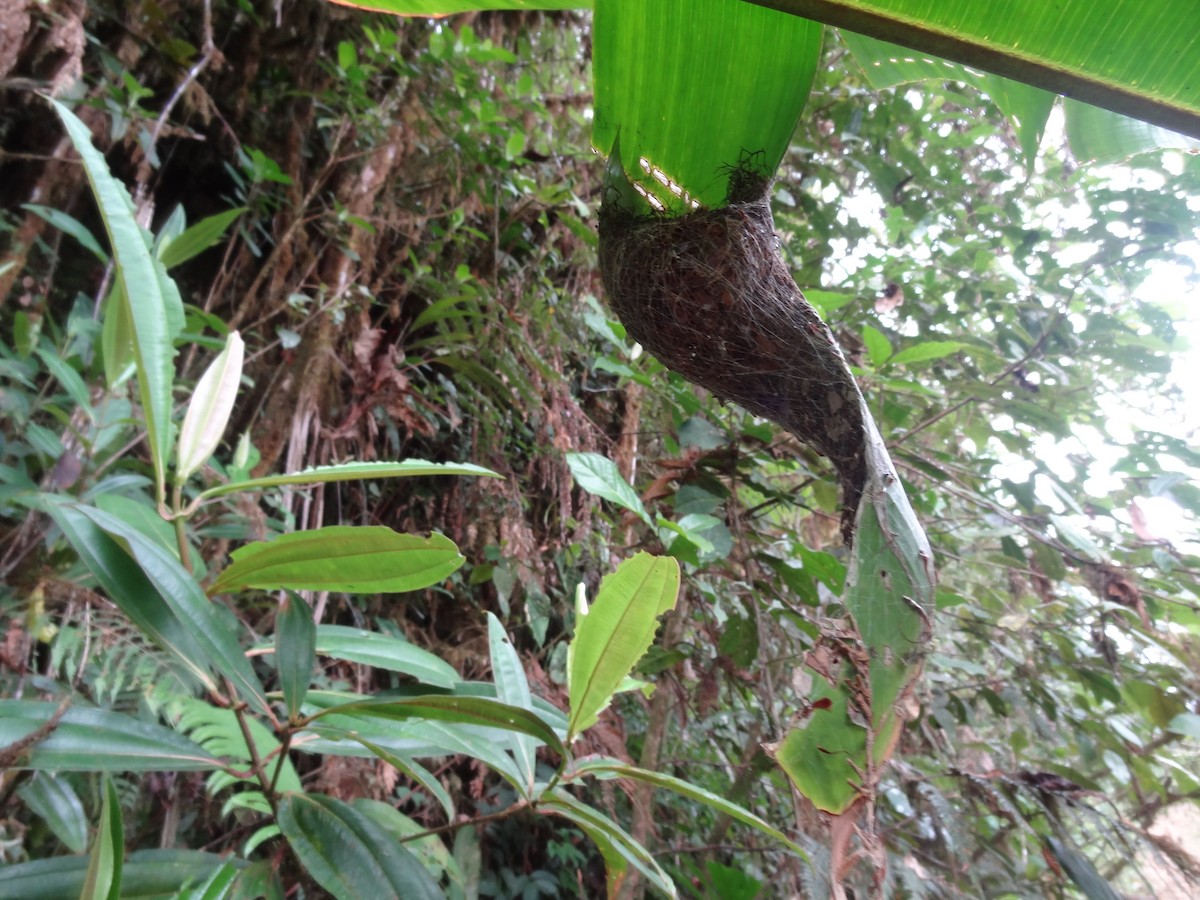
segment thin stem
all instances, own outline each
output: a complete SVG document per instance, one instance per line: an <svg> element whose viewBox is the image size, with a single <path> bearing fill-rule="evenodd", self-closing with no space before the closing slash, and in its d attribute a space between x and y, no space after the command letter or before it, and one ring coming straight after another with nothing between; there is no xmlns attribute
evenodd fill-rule
<svg viewBox="0 0 1200 900"><path fill-rule="evenodd" d="M399 838L400 844L453 831L461 827L485 824L505 819L526 808L532 808L532 804L524 800L520 800L511 807L494 813L440 826Z"/></svg>
<svg viewBox="0 0 1200 900"><path fill-rule="evenodd" d="M278 809L276 796L273 789L274 780L268 781L265 770L249 728L249 723L246 716L247 705L243 702L238 701L231 705L248 750L255 775L263 790L274 817L278 818ZM225 679L227 690L232 698L236 696L236 690L230 679ZM282 767L281 759L277 766Z"/></svg>

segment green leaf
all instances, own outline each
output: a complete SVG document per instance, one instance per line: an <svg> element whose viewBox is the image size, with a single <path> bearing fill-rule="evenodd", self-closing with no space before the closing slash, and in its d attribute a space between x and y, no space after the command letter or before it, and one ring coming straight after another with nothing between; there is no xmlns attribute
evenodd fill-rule
<svg viewBox="0 0 1200 900"><path fill-rule="evenodd" d="M670 898L678 896L675 885L646 848L636 841L615 822L597 810L581 802L560 788L556 788L539 800L539 808L546 812L563 817L575 823L591 838L600 851L606 865L607 896L618 897L631 864L644 876L649 884Z"/></svg>
<svg viewBox="0 0 1200 900"><path fill-rule="evenodd" d="M93 253L101 263L107 263L110 259L90 231L80 222L66 212L37 204L28 203L22 204L22 208L38 216L54 227L75 238L81 246Z"/></svg>
<svg viewBox="0 0 1200 900"><path fill-rule="evenodd" d="M279 802L278 826L303 866L322 887L340 900L374 900L388 896L417 899L439 900L444 895L413 854L397 842L375 821L347 804L324 795L288 793Z"/></svg>
<svg viewBox="0 0 1200 900"><path fill-rule="evenodd" d="M403 774L415 781L429 792L438 801L446 815L448 821L455 821L455 811L452 798L436 777L425 768L411 759L400 756L358 735L353 735L352 739L357 741L375 756L394 767Z"/></svg>
<svg viewBox="0 0 1200 900"><path fill-rule="evenodd" d="M122 868L121 897L126 898L144 898L173 897L187 885L203 881L228 864L219 854L190 850L136 850L126 859ZM61 900L65 897L79 896L83 888L89 862L86 856L52 858L2 867L0 881L0 900ZM232 864L244 869L247 864L242 860L231 860Z"/></svg>
<svg viewBox="0 0 1200 900"><path fill-rule="evenodd" d="M468 475L501 478L499 474L488 469L470 464L452 463L433 463L422 460L411 459L398 462L358 462L318 467L288 474L263 477L209 488L200 495L201 501L231 493L287 485L312 484L380 478L425 476L434 475Z"/></svg>
<svg viewBox="0 0 1200 900"><path fill-rule="evenodd" d="M46 497L39 505L57 524L75 551L107 595L144 635L170 653L211 692L219 692L220 688L208 664L207 656L197 637L165 602L150 579L128 552L84 513L85 508Z"/></svg>
<svg viewBox="0 0 1200 900"><path fill-rule="evenodd" d="M635 513L648 525L654 525L637 493L622 476L614 463L609 459L599 454L591 453L566 453L565 459L576 481L582 489L594 495L611 501Z"/></svg>
<svg viewBox="0 0 1200 900"><path fill-rule="evenodd" d="M74 403L83 411L90 412L92 405L89 391L81 376L74 368L55 353L44 347L40 347L36 350L36 354L42 361L48 370L60 384Z"/></svg>
<svg viewBox="0 0 1200 900"><path fill-rule="evenodd" d="M244 212L246 208L238 207L203 219L187 229L177 237L161 245L158 250L159 258L165 268L170 269L198 255L218 243L230 225Z"/></svg>
<svg viewBox="0 0 1200 900"><path fill-rule="evenodd" d="M316 628L311 609L301 597L286 594L281 601L276 619L276 665L290 720L297 720L312 678L315 657Z"/></svg>
<svg viewBox="0 0 1200 900"><path fill-rule="evenodd" d="M457 672L437 656L405 640L347 626L319 625L316 634L316 651L321 655L409 675L423 683L439 687L451 688L462 679Z"/></svg>
<svg viewBox="0 0 1200 900"><path fill-rule="evenodd" d="M1200 715L1189 713L1178 713L1171 720L1167 726L1167 730L1200 741Z"/></svg>
<svg viewBox="0 0 1200 900"><path fill-rule="evenodd" d="M1196 28L1195 7L1191 0L1159 0L1151 17L1136 5L1097 4L1089 0L1060 0L1049 12L1043 0L1011 0L1003 5L986 0L963 0L950 4L929 0L749 0L755 3L939 56L1157 124L1173 130L1200 137L1200 79L1196 78L1195 60L1200 59L1200 28Z"/></svg>
<svg viewBox="0 0 1200 900"><path fill-rule="evenodd" d="M238 332L234 331L229 334L224 348L210 364L197 384L190 401L179 433L176 480L180 484L207 462L217 447L225 431L239 389L244 355L244 344Z"/></svg>
<svg viewBox="0 0 1200 900"><path fill-rule="evenodd" d="M628 177L675 214L690 210L689 198L709 208L725 203L730 168L745 161L769 177L781 160L806 101L820 56L823 29L813 22L743 3L724 0L690 0L686 3L609 0L596 6L593 23L595 100L594 145L609 156L620 132L620 163ZM676 185L682 197L657 176Z"/></svg>
<svg viewBox="0 0 1200 900"><path fill-rule="evenodd" d="M465 560L451 540L436 533L427 538L399 533L384 526L330 526L324 528L282 535L271 541L250 543L233 552L231 563L208 589L211 594L254 588L262 589L323 590L356 593L400 592L417 590L439 583L459 568Z"/></svg>
<svg viewBox="0 0 1200 900"><path fill-rule="evenodd" d="M489 648L497 699L511 706L532 711L532 698L522 665L516 651L498 619L489 611L488 616ZM535 746L530 736L522 733L514 733L510 741L510 748L517 765L525 781L525 798L531 798L534 786L536 769Z"/></svg>
<svg viewBox="0 0 1200 900"><path fill-rule="evenodd" d="M196 743L168 728L107 710L70 707L49 736L34 744L16 768L57 771L203 771L221 768L221 762ZM51 719L57 708L57 704L31 701L0 700L0 748L8 746L31 733Z"/></svg>
<svg viewBox="0 0 1200 900"><path fill-rule="evenodd" d="M929 341L907 347L897 353L888 360L888 365L898 365L909 364L937 359L952 355L966 348L967 344L957 341Z"/></svg>
<svg viewBox="0 0 1200 900"><path fill-rule="evenodd" d="M122 895L122 866L124 859L124 843L123 822L119 799L112 781L105 776L102 789L103 798L99 825L86 876L80 896L81 900L118 900Z"/></svg>
<svg viewBox="0 0 1200 900"><path fill-rule="evenodd" d="M535 712L483 697L444 695L426 695L411 698L395 699L382 698L345 703L322 710L310 717L314 721L332 714L367 719L428 719L460 723L531 735L539 740L563 758L567 755L565 746L553 728Z"/></svg>
<svg viewBox="0 0 1200 900"><path fill-rule="evenodd" d="M145 235L134 219L131 199L123 186L112 177L103 157L92 145L88 128L63 104L50 100L81 158L107 230L115 261L116 276L132 329L134 354L158 498L164 497L166 467L170 452L174 340L182 326L182 309L175 310L177 295L172 296L170 288L164 291L165 269L152 257Z"/></svg>
<svg viewBox="0 0 1200 900"><path fill-rule="evenodd" d="M763 819L742 807L687 781L668 775L643 769L614 760L598 758L579 761L572 770L572 774L629 778L670 790L680 795L704 804L721 813L758 830L784 845L804 859L808 858L804 850Z"/></svg>
<svg viewBox="0 0 1200 900"><path fill-rule="evenodd" d="M872 365L879 367L889 360L892 355L892 347L890 341L877 329L869 325L865 325L862 330L862 336Z"/></svg>
<svg viewBox="0 0 1200 900"><path fill-rule="evenodd" d="M118 542L131 556L178 621L192 636L202 655L192 661L194 666L218 672L236 686L242 698L258 711L269 715L269 709L262 686L239 645L236 621L229 612L209 599L175 556L147 538L140 531L96 508L79 507L79 511Z"/></svg>
<svg viewBox="0 0 1200 900"><path fill-rule="evenodd" d="M38 772L34 777L19 788L17 792L22 801L36 814L44 820L55 836L74 853L82 853L86 850L88 835L88 822L82 802L75 790L67 780L51 772Z"/></svg>
<svg viewBox="0 0 1200 900"><path fill-rule="evenodd" d="M101 350L103 358L106 384L110 390L114 390L135 371L134 337L128 304L125 300L123 289L119 283L114 284L104 302L104 316L101 335Z"/></svg>
<svg viewBox="0 0 1200 900"><path fill-rule="evenodd" d="M1067 874L1089 900L1121 900L1122 896L1111 885L1095 868L1086 856L1054 837L1049 836L1045 839L1048 848Z"/></svg>
<svg viewBox="0 0 1200 900"><path fill-rule="evenodd" d="M572 641L568 676L570 703L568 743L593 724L609 703L614 693L652 643L660 616L675 605L680 583L680 570L677 560L638 553L604 578L590 611L577 620L575 636Z"/></svg>

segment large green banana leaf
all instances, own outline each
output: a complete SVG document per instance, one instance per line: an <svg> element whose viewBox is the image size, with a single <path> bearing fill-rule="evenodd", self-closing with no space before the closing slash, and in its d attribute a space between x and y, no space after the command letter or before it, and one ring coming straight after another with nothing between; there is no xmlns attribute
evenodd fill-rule
<svg viewBox="0 0 1200 900"><path fill-rule="evenodd" d="M1126 0L892 0L729 0L768 7L972 66L1195 137L1200 137L1200 4L1194 0L1155 0L1151 4ZM355 7L412 16L434 16L474 10L604 8L608 0L335 0ZM686 32L653 35L659 54L673 41L686 41ZM686 0L677 1L695 23L702 18Z"/></svg>
<svg viewBox="0 0 1200 900"><path fill-rule="evenodd" d="M1193 0L1014 0L748 0L755 4L780 10L969 65L1200 138L1200 4Z"/></svg>

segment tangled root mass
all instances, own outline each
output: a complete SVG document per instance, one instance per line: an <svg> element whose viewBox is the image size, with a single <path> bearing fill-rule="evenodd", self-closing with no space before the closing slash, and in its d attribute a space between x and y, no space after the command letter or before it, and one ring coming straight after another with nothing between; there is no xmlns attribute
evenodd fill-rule
<svg viewBox="0 0 1200 900"><path fill-rule="evenodd" d="M631 335L668 367L720 397L779 424L832 460L843 492L843 534L848 544L852 538L854 517L866 477L861 396L834 337L796 285L780 252L768 200L769 181L743 167L732 172L727 205L719 209L701 210L673 219L633 215L609 190L600 214L600 261L603 283L613 308Z"/></svg>

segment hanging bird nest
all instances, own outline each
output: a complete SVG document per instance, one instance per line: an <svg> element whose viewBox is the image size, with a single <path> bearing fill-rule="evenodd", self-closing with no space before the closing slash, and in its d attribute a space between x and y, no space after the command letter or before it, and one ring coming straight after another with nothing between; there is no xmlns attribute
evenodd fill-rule
<svg viewBox="0 0 1200 900"><path fill-rule="evenodd" d="M609 301L631 336L671 369L721 398L777 423L830 459L837 471L843 495L843 536L851 543L854 519L866 476L861 394L832 334L795 283L780 252L768 199L770 182L745 164L731 171L727 203L720 209L702 209L677 218L635 215L621 199L623 192L609 187L600 214L600 268Z"/></svg>

